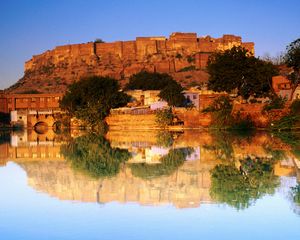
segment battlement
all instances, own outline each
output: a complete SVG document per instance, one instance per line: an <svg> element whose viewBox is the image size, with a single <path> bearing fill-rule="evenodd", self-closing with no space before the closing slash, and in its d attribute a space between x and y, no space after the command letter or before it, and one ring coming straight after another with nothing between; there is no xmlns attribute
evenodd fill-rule
<svg viewBox="0 0 300 240"><path fill-rule="evenodd" d="M143 70L172 74L175 79L182 81L184 86L189 81L193 81L202 82L207 80L207 76L202 72L205 70L209 56L216 51L224 51L235 46L242 46L254 54L254 43L250 42L243 42L241 37L230 34L226 34L218 38L207 36L198 37L196 33L173 32L168 38L164 36L160 36L138 37L134 40L128 41L119 41L103 43L93 42L78 44L73 44L58 46L41 54L33 56L30 60L25 62L25 85L23 82L19 89L28 91L34 89L38 89L44 92L64 92L67 85L87 75L97 75L113 77L125 83L131 75ZM198 71L196 75L184 75L181 69L191 69L191 71ZM187 80L186 76L193 77L193 79ZM22 92L15 89L14 92ZM60 88L56 88L59 84Z"/></svg>

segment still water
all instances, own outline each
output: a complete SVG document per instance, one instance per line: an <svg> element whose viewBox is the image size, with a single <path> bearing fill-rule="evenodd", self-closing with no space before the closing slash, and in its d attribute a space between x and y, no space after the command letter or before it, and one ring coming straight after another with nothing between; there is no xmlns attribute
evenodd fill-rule
<svg viewBox="0 0 300 240"><path fill-rule="evenodd" d="M261 239L300 239L300 135L296 133L285 133L274 135L263 132L244 134L205 131L165 132L150 131L146 132L109 132L102 136L80 132L56 134L50 130L44 135L29 131L14 133L0 133L0 239L131 239Z"/></svg>

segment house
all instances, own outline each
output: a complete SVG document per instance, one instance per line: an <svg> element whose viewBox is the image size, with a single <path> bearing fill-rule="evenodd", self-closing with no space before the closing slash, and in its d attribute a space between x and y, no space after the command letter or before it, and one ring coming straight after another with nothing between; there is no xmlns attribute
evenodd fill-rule
<svg viewBox="0 0 300 240"><path fill-rule="evenodd" d="M189 102L198 110L202 110L206 108L211 105L214 100L221 96L225 96L229 95L225 92L215 92L211 90L200 90L193 88L190 89L182 92L184 95L188 102Z"/></svg>
<svg viewBox="0 0 300 240"><path fill-rule="evenodd" d="M287 98L285 99L290 100L292 99L293 89L292 85L289 79L285 76L276 76L272 77L272 87L275 93L279 96L283 98Z"/></svg>
<svg viewBox="0 0 300 240"><path fill-rule="evenodd" d="M295 89L292 96L292 100L300 100L300 85L298 85Z"/></svg>
<svg viewBox="0 0 300 240"><path fill-rule="evenodd" d="M130 91L126 91L126 94L132 97L132 99L133 103L137 106L149 106L154 103L159 101L160 99L160 97L158 96L160 92L160 90L128 90Z"/></svg>

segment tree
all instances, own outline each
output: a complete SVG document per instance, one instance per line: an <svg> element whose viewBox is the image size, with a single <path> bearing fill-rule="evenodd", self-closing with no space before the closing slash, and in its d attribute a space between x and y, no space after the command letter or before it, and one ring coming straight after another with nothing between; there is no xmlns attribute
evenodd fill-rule
<svg viewBox="0 0 300 240"><path fill-rule="evenodd" d="M172 113L172 109L168 108L170 109L166 109L158 110L156 112L156 121L159 125L163 127L167 127L167 126L172 124L174 118L174 114Z"/></svg>
<svg viewBox="0 0 300 240"><path fill-rule="evenodd" d="M182 94L183 88L178 83L174 81L174 82L169 84L163 88L160 92L159 97L163 99L167 102L169 106L175 106L180 107L184 105L185 99L184 95Z"/></svg>
<svg viewBox="0 0 300 240"><path fill-rule="evenodd" d="M71 164L73 168L89 175L89 176L97 178L102 177L107 177L116 175L119 171L120 167L120 164L125 162L129 159L131 155L127 150L115 148L112 148L109 143L103 136L94 134L90 134L88 135L82 136L75 139L63 146L62 144L61 151L64 156Z"/></svg>
<svg viewBox="0 0 300 240"><path fill-rule="evenodd" d="M273 168L274 161L268 159L258 158L252 159L248 157L241 161L241 166L239 170L232 164L227 165L223 164L218 165L211 171L212 181L212 185L210 191L211 197L215 200L219 202L225 203L238 209L244 209L250 207L254 201L267 194L273 194L279 185L279 178L274 175Z"/></svg>
<svg viewBox="0 0 300 240"><path fill-rule="evenodd" d="M132 90L136 89L147 90L161 90L161 91L159 96L166 101L167 101L170 106L183 106L185 99L182 93L183 89L180 84L175 81L170 75L163 73L152 73L143 71L138 73L131 76L127 85L126 84L126 89Z"/></svg>
<svg viewBox="0 0 300 240"><path fill-rule="evenodd" d="M300 81L300 38L298 38L298 39L289 44L286 49L287 51L286 55L285 56L285 63L286 63L288 67L292 67L294 71L289 77L293 84L297 85Z"/></svg>
<svg viewBox="0 0 300 240"><path fill-rule="evenodd" d="M119 91L119 85L117 80L108 77L104 77L92 76L93 77L82 78L81 80L70 85L66 93L60 103L60 108L67 110L70 115L77 118L85 121L92 126L96 125L102 121L108 115L111 108L121 107L126 105L129 100L129 96L124 93Z"/></svg>
<svg viewBox="0 0 300 240"><path fill-rule="evenodd" d="M209 59L207 69L210 76L208 85L209 89L220 92L225 91L230 92L237 89L238 96L239 95L246 99L251 96L258 97L269 95L271 90L272 76L277 75L278 72L275 66L270 62L266 62L251 55L246 49L239 47L233 47L232 49L222 52L218 52L212 55Z"/></svg>
<svg viewBox="0 0 300 240"><path fill-rule="evenodd" d="M100 38L96 38L94 42L97 43L106 43Z"/></svg>

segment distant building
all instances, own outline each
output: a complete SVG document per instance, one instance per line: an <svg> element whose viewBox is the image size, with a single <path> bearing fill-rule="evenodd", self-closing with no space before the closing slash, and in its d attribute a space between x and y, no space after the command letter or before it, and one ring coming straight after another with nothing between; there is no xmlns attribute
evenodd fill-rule
<svg viewBox="0 0 300 240"><path fill-rule="evenodd" d="M59 102L64 94L57 93L55 94L8 94L0 93L0 112L6 113L10 113L11 111L20 110L39 110L54 109L58 110L59 108Z"/></svg>
<svg viewBox="0 0 300 240"><path fill-rule="evenodd" d="M38 124L44 123L42 124L52 127L55 122L54 115L56 113L60 113L61 111L59 106L59 102L62 98L63 94L57 93L59 94L6 94L2 92L0 95L0 113L6 114L10 114L11 124L16 124L21 125L25 127L32 127Z"/></svg>
<svg viewBox="0 0 300 240"><path fill-rule="evenodd" d="M132 102L133 102L135 106L149 106L154 103L159 101L160 99L160 97L158 96L160 92L160 90L130 90L125 93L132 97Z"/></svg>
<svg viewBox="0 0 300 240"><path fill-rule="evenodd" d="M298 85L294 91L292 96L292 100L297 100L295 99L300 100L300 85Z"/></svg>
<svg viewBox="0 0 300 240"><path fill-rule="evenodd" d="M289 79L288 80L286 76L276 76L272 77L272 87L275 93L279 96L283 98L287 98L285 99L290 100L292 99L293 90L292 85Z"/></svg>
<svg viewBox="0 0 300 240"><path fill-rule="evenodd" d="M225 92L215 92L211 90L200 90L192 88L190 89L182 92L187 100L188 104L189 102L198 110L202 110L206 108L211 105L214 100L221 96L224 96L229 95Z"/></svg>

